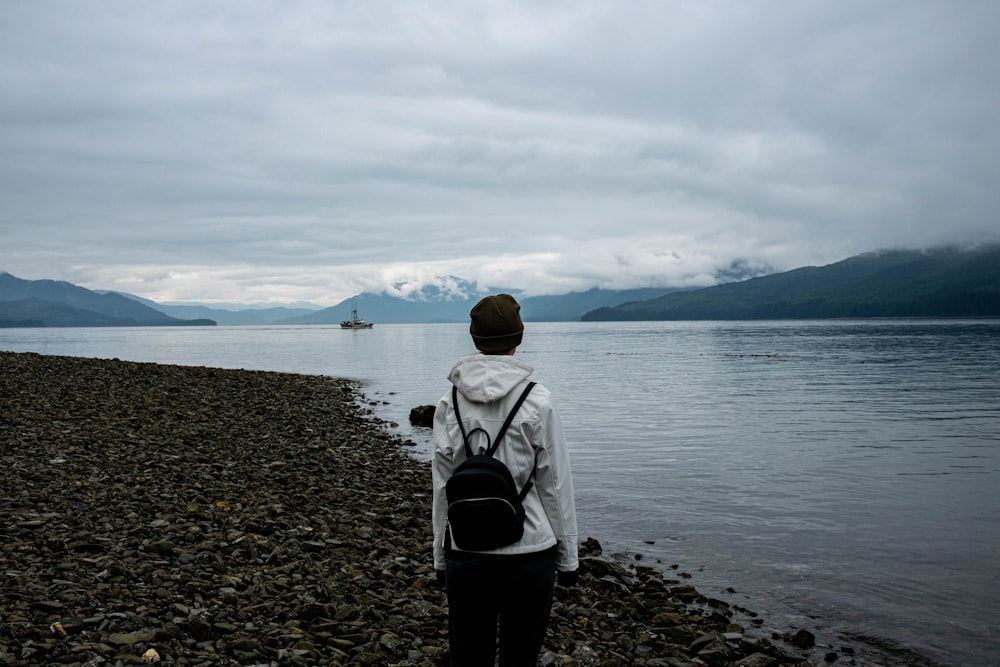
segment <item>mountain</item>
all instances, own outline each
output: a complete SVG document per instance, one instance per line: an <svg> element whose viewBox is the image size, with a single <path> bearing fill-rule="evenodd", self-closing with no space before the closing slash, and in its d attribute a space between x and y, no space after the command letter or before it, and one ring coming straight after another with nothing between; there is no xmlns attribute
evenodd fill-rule
<svg viewBox="0 0 1000 667"><path fill-rule="evenodd" d="M646 300L679 291L684 288L642 288L617 291L593 288L585 292L575 292L563 295L527 297L521 300L523 320L528 321L579 321L583 315L592 310L632 301ZM465 319L469 318L467 311Z"/></svg>
<svg viewBox="0 0 1000 667"><path fill-rule="evenodd" d="M406 298L383 293L379 294L363 293L334 306L308 314L283 320L281 324L337 324L351 318L351 310L356 304L360 317L370 322L381 323L420 323L467 322L471 309L487 292L480 289L477 283L450 276L445 280L446 288L428 284ZM614 305L631 300L656 297L671 292L672 288L654 288L618 291L593 289L582 293L572 293L556 296L525 297L520 290L506 288L489 289L490 293L506 292L515 296L521 304L521 316L526 321L578 321L583 314L595 308Z"/></svg>
<svg viewBox="0 0 1000 667"><path fill-rule="evenodd" d="M746 280L597 309L586 314L583 321L650 320L733 320L878 317L1000 317L1000 244L973 249L941 248L924 251L891 250L862 254L824 267L807 267Z"/></svg>
<svg viewBox="0 0 1000 667"><path fill-rule="evenodd" d="M466 318L471 307L466 305L479 289L475 283L450 276L443 279L441 285L429 284L407 294L406 298L383 293L376 294L365 292L330 307L307 314L282 320L280 324L336 324L351 319L353 307L357 307L359 316L369 322L382 323L416 323L461 321ZM402 293L402 285L397 287Z"/></svg>
<svg viewBox="0 0 1000 667"><path fill-rule="evenodd" d="M118 294L110 293L100 294L66 282L47 280L24 280L7 273L0 273L0 326L9 327L148 326L215 325L214 321L202 319L188 320L171 317L153 308Z"/></svg>
<svg viewBox="0 0 1000 667"><path fill-rule="evenodd" d="M228 308L212 307L200 304L161 304L132 294L117 293L146 305L172 317L184 319L212 319L220 325L267 325L277 323L294 317L310 315L319 308L261 307L252 307L232 305Z"/></svg>
<svg viewBox="0 0 1000 667"><path fill-rule="evenodd" d="M652 288L618 291L597 289L554 296L527 296L517 289L490 289L490 293L505 291L519 298L524 321L556 321L833 318L844 317L954 317L1000 316L1000 244L969 250L942 248L925 251L882 251L855 256L824 267L809 267L764 275L770 267L739 261L715 275L720 285L699 289ZM467 322L470 310L487 291L474 282L451 276L409 292L404 284L395 286L395 293L364 293L328 308L247 308L233 311L192 304L166 306L138 297L111 292L97 293L68 283L48 280L28 281L0 272L0 326L122 326L239 324L262 325L337 324L349 318L355 303L362 318L377 323Z"/></svg>
<svg viewBox="0 0 1000 667"><path fill-rule="evenodd" d="M473 306L486 292L476 283L452 276L442 278L438 284L428 284L415 291L406 292L401 285L394 286L407 297L386 294L363 293L326 309L278 307L269 308L229 306L237 310L214 308L200 304L165 305L131 294L107 291L92 291L64 282L48 280L27 281L3 272L0 276L0 327L75 326L133 326L193 324L262 325L338 324L351 317L352 306L356 303L362 317L374 323L395 323L466 322ZM595 289L556 296L525 297L519 289L495 288L490 293L505 291L515 295L522 304L522 317L527 321L576 321L585 313L593 309L639 299L647 299L674 291L670 288L651 288L619 291Z"/></svg>

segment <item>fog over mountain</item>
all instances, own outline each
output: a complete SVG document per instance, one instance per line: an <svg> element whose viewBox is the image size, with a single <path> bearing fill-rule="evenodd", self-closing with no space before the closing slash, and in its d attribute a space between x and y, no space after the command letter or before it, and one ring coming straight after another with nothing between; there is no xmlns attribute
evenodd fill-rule
<svg viewBox="0 0 1000 667"><path fill-rule="evenodd" d="M806 267L743 281L598 309L583 315L586 321L723 319L728 320L887 317L1000 317L1000 244L972 249L944 248L921 252L905 251L888 251L868 253L822 267Z"/></svg>
<svg viewBox="0 0 1000 667"><path fill-rule="evenodd" d="M1000 244L972 249L942 248L929 251L887 251L868 253L820 267L803 267L790 271L759 276L735 267L745 279L728 283L721 275L716 286L698 289L652 288L619 291L594 289L555 296L530 296L517 289L506 289L520 300L524 321L712 319L771 319L853 317L1000 317ZM126 326L200 324L259 325L336 325L349 318L356 307L364 319L382 324L405 323L467 322L470 309L488 290L474 282L451 276L441 279L448 289L425 286L406 290L406 297L388 293L362 293L328 308L313 310L287 308L220 310L198 305L164 306L145 299L114 293L98 293L60 281L28 281L0 273L0 326Z"/></svg>

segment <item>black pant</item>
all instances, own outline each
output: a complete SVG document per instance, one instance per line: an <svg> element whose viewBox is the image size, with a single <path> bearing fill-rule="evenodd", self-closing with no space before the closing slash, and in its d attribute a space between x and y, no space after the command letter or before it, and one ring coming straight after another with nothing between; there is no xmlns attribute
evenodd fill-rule
<svg viewBox="0 0 1000 667"><path fill-rule="evenodd" d="M451 663L453 667L494 667L499 628L500 667L535 667L544 639L552 602L555 573L555 547L541 552L511 556L468 553L449 550L446 555Z"/></svg>

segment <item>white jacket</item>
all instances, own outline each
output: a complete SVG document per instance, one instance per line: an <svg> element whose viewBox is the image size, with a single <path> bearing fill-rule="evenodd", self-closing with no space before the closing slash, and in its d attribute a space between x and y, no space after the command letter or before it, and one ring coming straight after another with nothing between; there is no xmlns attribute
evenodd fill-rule
<svg viewBox="0 0 1000 667"><path fill-rule="evenodd" d="M559 571L575 571L578 566L575 504L568 451L557 409L550 392L543 385L535 385L516 415L494 456L510 469L518 489L523 488L535 464L534 485L523 501L526 512L523 538L518 542L493 550L488 553L510 555L537 552L557 545L556 566ZM512 356L479 354L458 360L448 376L464 400L459 408L467 433L478 427L485 429L493 439L526 385L534 368ZM466 458L462 437L452 405L451 389L437 403L434 420L433 497L434 569L445 570L445 541L447 521L447 504L445 485L453 472ZM485 453L486 439L481 433L470 436L470 444L476 454Z"/></svg>

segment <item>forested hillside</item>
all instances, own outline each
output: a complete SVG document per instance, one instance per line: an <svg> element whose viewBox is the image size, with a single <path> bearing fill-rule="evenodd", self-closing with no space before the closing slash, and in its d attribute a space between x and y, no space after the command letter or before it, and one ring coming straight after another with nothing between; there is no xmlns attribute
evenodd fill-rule
<svg viewBox="0 0 1000 667"><path fill-rule="evenodd" d="M594 310L583 316L584 321L624 320L765 319L881 317L1000 317L1000 246L994 245L971 250L950 248L925 251L888 251L862 254L824 267L806 267L740 282L669 294L658 298Z"/></svg>

